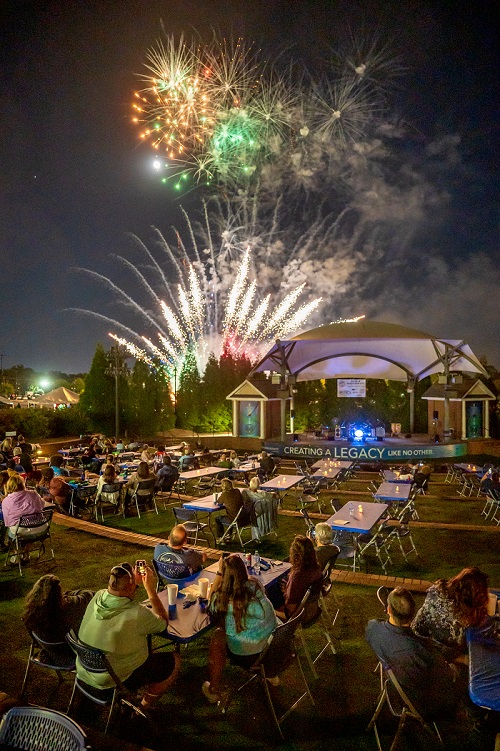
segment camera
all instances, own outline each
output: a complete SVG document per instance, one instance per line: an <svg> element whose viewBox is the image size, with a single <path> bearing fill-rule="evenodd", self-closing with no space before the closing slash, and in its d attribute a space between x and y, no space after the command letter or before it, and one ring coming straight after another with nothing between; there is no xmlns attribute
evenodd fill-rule
<svg viewBox="0 0 500 751"><path fill-rule="evenodd" d="M146 574L146 561L144 560L137 560L136 563L136 568L138 572L141 576L145 576Z"/></svg>

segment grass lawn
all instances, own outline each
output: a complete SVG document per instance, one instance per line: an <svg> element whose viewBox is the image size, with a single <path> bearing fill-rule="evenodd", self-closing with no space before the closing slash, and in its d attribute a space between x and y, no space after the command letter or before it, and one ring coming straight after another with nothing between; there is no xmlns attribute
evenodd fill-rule
<svg viewBox="0 0 500 751"><path fill-rule="evenodd" d="M278 742L263 696L252 686L234 701L226 715L205 702L200 689L207 676L208 636L182 650L182 669L178 684L162 701L163 715L155 728L130 722L117 727L107 740L92 738L93 748L127 750L134 741L154 749L166 749L180 745L184 748L298 751L326 751L354 749L376 751L374 734L365 732L378 694L378 679L373 671L377 662L364 640L364 630L368 619L383 616L373 587L337 584L335 589L342 608L334 632L338 654L325 653L317 666L320 677L315 681L309 676L316 705L314 709L305 699L284 725L287 742ZM21 686L30 640L20 620L24 596L37 578L44 573L53 572L60 576L64 588L104 588L111 566L121 561L152 557L152 548L119 542L52 524L56 560L26 566L22 579L16 569L0 569L0 626L3 637L2 673L0 690L15 695ZM490 575L492 585L500 586L500 533L415 526L412 532L420 556L405 564L401 555L395 553L390 574L431 581L439 577L453 575L466 565L478 565ZM480 515L484 503L482 499L455 499L457 486L442 483L445 475L433 474L428 497L419 497L417 505L421 522L489 526ZM463 709L457 719L443 724L446 749L493 749L493 738L488 723L476 730ZM106 523L145 534L166 536L173 523L173 514L161 507L160 514L146 513L141 519L112 517ZM291 538L305 529L302 518L280 515L279 539L264 542L259 548L262 554L277 558L286 557ZM29 685L28 700L45 705L56 679L45 671L34 668ZM437 745L410 725L403 748L430 749ZM366 485L376 475L359 472L348 488L366 493L355 498L367 503ZM69 701L69 680L52 701L53 707L64 711ZM100 716L83 712L79 719L88 727L100 728ZM390 747L392 723L389 719L381 724L384 748ZM319 630L315 626L306 633L313 650L322 644ZM298 685L293 675L277 692L288 697ZM236 668L228 668L227 673L228 684L235 685L244 675ZM334 496L335 505L343 504L350 496L336 492ZM368 572L373 573L380 571L374 559L368 559ZM284 509L295 509L294 496L287 496ZM331 494L325 493L325 511L330 512Z"/></svg>

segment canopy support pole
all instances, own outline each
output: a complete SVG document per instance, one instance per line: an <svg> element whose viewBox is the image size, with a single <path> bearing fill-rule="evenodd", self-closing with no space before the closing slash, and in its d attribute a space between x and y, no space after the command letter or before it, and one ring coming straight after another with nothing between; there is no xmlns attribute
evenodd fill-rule
<svg viewBox="0 0 500 751"><path fill-rule="evenodd" d="M414 430L415 412L415 385L416 379L412 377L408 376L407 387L407 391L409 395L409 433L413 434Z"/></svg>
<svg viewBox="0 0 500 751"><path fill-rule="evenodd" d="M443 361L445 379L444 392L444 410L443 433L443 440L445 443L449 441L450 435L450 409L449 386L449 371L450 357L451 353L449 347L445 343L445 351Z"/></svg>

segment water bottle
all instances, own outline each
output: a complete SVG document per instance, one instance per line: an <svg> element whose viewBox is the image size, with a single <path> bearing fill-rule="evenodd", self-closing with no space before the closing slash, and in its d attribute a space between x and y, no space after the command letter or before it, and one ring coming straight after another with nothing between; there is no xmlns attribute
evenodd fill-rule
<svg viewBox="0 0 500 751"><path fill-rule="evenodd" d="M256 575L259 575L260 573L261 568L260 563L260 555L257 550L254 554L253 559L253 568Z"/></svg>
<svg viewBox="0 0 500 751"><path fill-rule="evenodd" d="M353 502L349 502L348 506L349 510L349 514L350 516L354 516L354 504Z"/></svg>

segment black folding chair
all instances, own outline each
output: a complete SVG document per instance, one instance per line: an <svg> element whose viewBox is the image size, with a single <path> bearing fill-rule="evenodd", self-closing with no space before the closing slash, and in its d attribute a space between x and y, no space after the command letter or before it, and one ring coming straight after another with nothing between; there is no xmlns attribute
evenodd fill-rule
<svg viewBox="0 0 500 751"><path fill-rule="evenodd" d="M97 490L97 485L82 485L73 489L70 498L69 514L76 517L80 512L89 511L90 515L94 511L95 501Z"/></svg>
<svg viewBox="0 0 500 751"><path fill-rule="evenodd" d="M155 492L156 478L150 478L152 479L138 481L133 488L130 500L135 505L139 519L141 515L139 505L140 504L145 506L150 503L158 515L158 510L155 498Z"/></svg>
<svg viewBox="0 0 500 751"><path fill-rule="evenodd" d="M51 751L84 751L89 748L87 744L87 738L82 728L74 721L62 713L41 707L35 706L12 707L4 716L0 728L0 746L4 749L12 748L21 751L40 751L45 748Z"/></svg>
<svg viewBox="0 0 500 751"><path fill-rule="evenodd" d="M5 568L10 557L16 557L21 577L23 574L21 565L22 561L23 551L26 546L37 546L39 560L45 552L45 540L49 541L52 560L55 556L52 546L50 530L53 512L53 509L46 509L42 511L22 516L15 527L9 528L8 535L8 544L5 562Z"/></svg>
<svg viewBox="0 0 500 751"><path fill-rule="evenodd" d="M21 685L20 697L23 698L25 694L29 676L34 665L45 669L54 671L58 679L58 684L51 693L47 703L50 703L64 680L64 674L75 670L75 657L66 641L60 642L50 642L44 640L34 632L30 630L31 642L30 649L22 686Z"/></svg>
<svg viewBox="0 0 500 751"><path fill-rule="evenodd" d="M399 722L390 749L392 751L398 748L399 740L408 719L414 719L434 740L434 748L438 742L443 747L441 735L435 722L430 723L425 720L415 707L399 683L392 670L379 663L381 690L375 712L366 730L374 729L378 750L382 750L377 724L378 718L385 704L394 718L398 718ZM391 696L390 691L391 686L397 694Z"/></svg>
<svg viewBox="0 0 500 751"><path fill-rule="evenodd" d="M181 524L186 528L187 538L193 541L196 546L198 540L198 536L202 534L208 546L210 545L210 541L207 535L208 524L198 521L197 512L193 510L182 508L184 507L173 507L173 514L177 524Z"/></svg>
<svg viewBox="0 0 500 751"><path fill-rule="evenodd" d="M86 645L78 640L72 633L66 635L68 643L77 656L82 667L90 673L101 674L108 673L115 685L110 688L98 689L84 682L76 675L70 700L67 711L68 716L73 707L77 690L92 702L101 707L107 706L109 709L104 732L107 732L114 709L117 703L127 707L137 715L147 719L146 715L140 705L140 698L129 690L120 680L114 671L103 651Z"/></svg>
<svg viewBox="0 0 500 751"><path fill-rule="evenodd" d="M226 712L231 701L237 693L242 692L253 680L258 679L264 692L275 723L281 739L284 739L281 725L292 711L296 708L303 699L307 696L314 707L314 700L310 691L296 646L295 637L305 612L301 610L292 618L276 627L268 638L267 643L254 665L249 669L251 676L235 691L228 695L222 706L222 711ZM281 716L278 716L268 679L277 678L296 662L298 666L305 690Z"/></svg>

